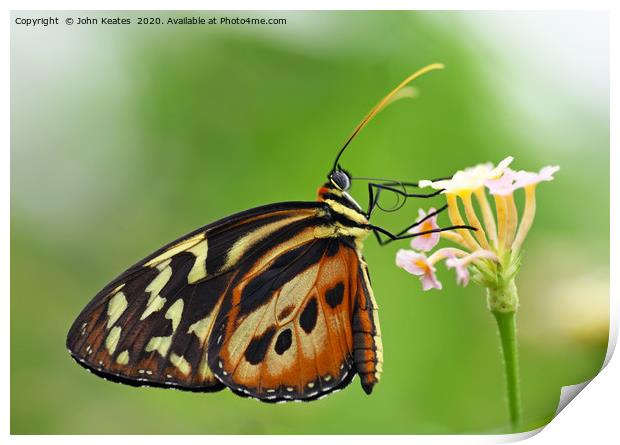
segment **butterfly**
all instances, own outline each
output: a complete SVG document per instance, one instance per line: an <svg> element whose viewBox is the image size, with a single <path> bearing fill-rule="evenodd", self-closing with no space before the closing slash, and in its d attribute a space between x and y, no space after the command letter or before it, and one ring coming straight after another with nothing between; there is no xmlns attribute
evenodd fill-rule
<svg viewBox="0 0 620 445"><path fill-rule="evenodd" d="M390 190L406 198L435 196L407 192L418 184L396 181L368 182L369 206L365 212L348 192L354 178L340 166L339 159L350 142L372 117L404 91L407 84L425 72L443 67L434 63L412 74L377 104L358 126L339 152L325 183L319 188L317 201L276 203L255 208L227 217L198 229L170 243L133 265L102 289L82 311L69 330L66 344L71 355L79 364L102 378L131 385L164 387L203 392L219 391L227 387L237 394L269 402L314 400L349 385L355 375L359 375L363 390L369 395L380 378L383 367L383 348L377 307L366 262L362 254L363 242L373 232L380 244L427 233L409 234L405 230L395 234L369 222L382 191ZM469 227L454 226L434 231Z"/></svg>

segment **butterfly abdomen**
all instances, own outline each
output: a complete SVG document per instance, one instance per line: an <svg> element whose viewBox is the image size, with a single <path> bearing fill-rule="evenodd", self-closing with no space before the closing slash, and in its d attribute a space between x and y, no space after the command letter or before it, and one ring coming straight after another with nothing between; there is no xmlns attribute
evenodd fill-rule
<svg viewBox="0 0 620 445"><path fill-rule="evenodd" d="M378 310L370 284L369 276L366 266L362 263L359 270L361 287L358 291L352 323L353 329L353 356L356 369L361 381L362 387L367 394L371 393L374 386L379 381L383 368L383 350L380 327L378 317Z"/></svg>

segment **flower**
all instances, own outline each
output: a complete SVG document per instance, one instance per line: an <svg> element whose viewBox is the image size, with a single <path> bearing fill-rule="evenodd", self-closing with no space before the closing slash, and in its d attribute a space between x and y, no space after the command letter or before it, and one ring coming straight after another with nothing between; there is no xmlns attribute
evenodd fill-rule
<svg viewBox="0 0 620 445"><path fill-rule="evenodd" d="M442 285L437 279L435 275L436 269L426 256L423 254L408 250L401 249L397 253L396 260L396 264L411 274L419 277L421 281L423 290L428 290L432 288L442 289Z"/></svg>
<svg viewBox="0 0 620 445"><path fill-rule="evenodd" d="M400 250L397 255L397 264L421 279L423 290L442 287L435 277L435 265L444 259L447 268L455 270L458 284L466 286L471 280L487 288L489 306L493 311L507 313L516 311L518 303L514 279L519 269L523 242L532 225L536 210L535 187L541 182L554 180L553 175L559 170L559 166L546 166L538 172L516 171L508 167L514 159L506 156L495 168L490 162L461 170L447 180L419 182L420 187L431 187L442 191L446 198L448 215L452 226L433 234L432 238L423 232L438 229L436 210L432 208L427 211L420 209L417 224L408 232L413 238L411 245L414 251ZM525 201L520 213L513 195L518 189L525 189ZM438 243L438 238L445 238L460 247L442 248L430 253ZM488 193L493 197L495 205L493 210L488 199ZM455 226L470 226L477 230L453 228ZM429 252L429 257L417 251ZM473 202L474 197L477 202L477 207Z"/></svg>
<svg viewBox="0 0 620 445"><path fill-rule="evenodd" d="M423 180L418 182L420 187L431 187L437 190L443 190L443 193L460 195L464 193L469 193L482 187L486 180L494 179L501 176L513 160L513 157L507 157L499 163L497 167L493 167L492 163L479 164L473 167L466 168L455 173L452 178L444 180L434 181Z"/></svg>
<svg viewBox="0 0 620 445"><path fill-rule="evenodd" d="M440 236L460 246L439 248L428 255L412 250L399 250L396 256L396 264L410 273L419 277L424 291L443 288L435 275L435 265L444 259L447 269L455 269L457 284L465 286L472 281L486 289L487 305L496 320L500 336L507 385L508 405L512 429L516 430L520 425L519 386L515 315L519 306L518 292L515 279L520 267L521 249L526 236L532 226L536 210L535 189L540 182L553 180L553 175L559 170L559 166L546 166L538 172L514 171L508 167L514 158L507 157L495 167L489 163L461 170L449 179L434 181L419 181L419 187L431 187L442 192L448 204L440 209L446 209L452 226L437 230ZM436 240L430 241L425 229L429 224L438 228L436 220L437 212L431 208L428 213L420 208L418 219L409 232L412 248L428 252L438 244ZM525 199L520 213L513 194L520 189L524 189ZM494 199L494 210L490 205L486 190Z"/></svg>
<svg viewBox="0 0 620 445"><path fill-rule="evenodd" d="M437 222L437 216L435 208L430 208L427 214L423 209L419 209L419 216L415 226L408 230L408 233L413 234L423 233L411 239L411 248L422 251L429 251L437 245L440 239L440 235L438 232L428 233L424 233L433 230L439 229Z"/></svg>

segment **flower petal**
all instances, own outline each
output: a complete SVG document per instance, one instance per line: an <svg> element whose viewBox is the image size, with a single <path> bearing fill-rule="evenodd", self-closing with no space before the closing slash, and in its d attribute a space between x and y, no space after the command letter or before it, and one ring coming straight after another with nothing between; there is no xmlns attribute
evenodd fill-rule
<svg viewBox="0 0 620 445"><path fill-rule="evenodd" d="M419 217L416 221L418 225L408 230L408 233L415 234L432 230L439 229L437 222L437 214L427 219L427 215L435 212L435 208L430 208L427 214L423 209L419 209ZM410 244L413 249L424 251L429 251L437 245L440 239L440 233L438 232L424 234L413 238L410 243Z"/></svg>
<svg viewBox="0 0 620 445"><path fill-rule="evenodd" d="M409 273L418 276L424 275L424 270L419 264L419 260L422 260L423 264L426 259L425 255L409 250L401 249L397 252L396 259L396 265L402 268Z"/></svg>
<svg viewBox="0 0 620 445"><path fill-rule="evenodd" d="M412 251L402 249L397 252L396 261L397 265L410 273L419 277L421 281L423 290L428 290L433 288L440 289L442 288L441 283L436 278L435 273L436 269L426 256L423 254Z"/></svg>
<svg viewBox="0 0 620 445"><path fill-rule="evenodd" d="M468 268L468 263L455 257L451 258L447 259L445 263L447 268L450 269L455 268L457 277L457 284L458 284L464 287L468 285L470 275Z"/></svg>
<svg viewBox="0 0 620 445"><path fill-rule="evenodd" d="M537 173L534 172L520 171L516 173L516 182L518 187L525 187L531 185L537 184L543 181L550 181L554 179L553 175L561 168L558 166L545 166Z"/></svg>
<svg viewBox="0 0 620 445"><path fill-rule="evenodd" d="M422 287L423 291L426 291L432 289L437 289L441 290L442 286L441 282L438 281L436 277L434 274L424 275L421 278Z"/></svg>
<svg viewBox="0 0 620 445"><path fill-rule="evenodd" d="M497 195L504 196L512 194L518 187L516 183L516 172L510 169L506 169L503 174L499 177L494 179L489 179L484 181L484 185L488 188L490 193L493 195Z"/></svg>
<svg viewBox="0 0 620 445"><path fill-rule="evenodd" d="M465 286L469 283L470 274L468 268L469 264L478 259L490 259L495 261L499 260L497 256L494 252L487 250L478 250L461 258L457 258L455 255L451 255L445 262L447 268L450 269L455 268L457 276L457 284Z"/></svg>

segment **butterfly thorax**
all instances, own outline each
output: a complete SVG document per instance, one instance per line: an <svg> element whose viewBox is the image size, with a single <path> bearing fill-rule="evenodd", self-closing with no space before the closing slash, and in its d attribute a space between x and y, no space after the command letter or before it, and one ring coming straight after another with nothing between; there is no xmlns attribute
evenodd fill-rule
<svg viewBox="0 0 620 445"><path fill-rule="evenodd" d="M370 233L369 222L365 214L358 203L345 191L340 190L327 181L318 190L318 201L324 203L330 215L331 225L323 227L315 233L318 238L346 236L345 237L354 237L358 251L361 251L363 241L367 238Z"/></svg>

